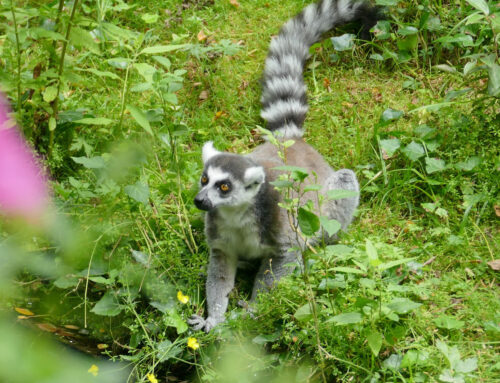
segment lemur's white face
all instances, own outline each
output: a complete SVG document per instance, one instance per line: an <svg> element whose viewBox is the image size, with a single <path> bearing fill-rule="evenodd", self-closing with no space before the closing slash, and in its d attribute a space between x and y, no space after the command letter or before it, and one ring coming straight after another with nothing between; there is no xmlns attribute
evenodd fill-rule
<svg viewBox="0 0 500 383"><path fill-rule="evenodd" d="M221 207L238 207L251 203L259 191L261 186L265 181L265 173L263 168L245 157L216 151L211 142L204 145L203 152L203 159L205 166L203 173L200 179L200 190L195 199L195 203L198 208L202 210L210 210Z"/></svg>

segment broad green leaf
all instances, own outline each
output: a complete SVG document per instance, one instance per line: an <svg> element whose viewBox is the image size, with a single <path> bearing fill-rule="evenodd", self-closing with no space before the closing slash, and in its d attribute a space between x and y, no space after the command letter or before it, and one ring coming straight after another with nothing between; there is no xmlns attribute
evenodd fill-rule
<svg viewBox="0 0 500 383"><path fill-rule="evenodd" d="M446 314L441 314L438 318L434 319L434 323L435 323L437 327L449 330L462 328L465 324L465 322L457 319L451 316L445 315Z"/></svg>
<svg viewBox="0 0 500 383"><path fill-rule="evenodd" d="M152 130L149 122L144 112L138 108L132 105L127 105L127 109L139 125L147 132L151 135L153 135L153 131Z"/></svg>
<svg viewBox="0 0 500 383"><path fill-rule="evenodd" d="M84 29L76 27L71 28L70 43L75 46L79 47L83 47L89 50L95 54L100 54L99 44L95 41L90 32Z"/></svg>
<svg viewBox="0 0 500 383"><path fill-rule="evenodd" d="M333 189L335 190L330 190L327 192L327 196L329 200L334 200L348 198L357 197L359 194L359 192L350 190L338 189Z"/></svg>
<svg viewBox="0 0 500 383"><path fill-rule="evenodd" d="M401 366L401 363L403 358L401 355L395 354L391 354L389 357L382 362L382 366L389 369L394 370L399 370Z"/></svg>
<svg viewBox="0 0 500 383"><path fill-rule="evenodd" d="M147 204L149 200L149 189L148 185L140 181L139 181L135 183L136 184L126 186L124 189L125 193L131 198L135 200L140 203Z"/></svg>
<svg viewBox="0 0 500 383"><path fill-rule="evenodd" d="M100 156L95 156L97 157L90 157L92 158L84 157L71 157L75 162L82 165L86 168L91 169L100 169L105 167L105 163L104 159Z"/></svg>
<svg viewBox="0 0 500 383"><path fill-rule="evenodd" d="M453 36L448 36L442 37L434 41L446 44L456 44L463 47L469 47L474 45L474 43L473 38L469 35L461 33L460 33Z"/></svg>
<svg viewBox="0 0 500 383"><path fill-rule="evenodd" d="M387 108L382 114L380 118L380 121L384 123L392 121L395 121L399 119L403 116L403 112L401 111L395 110L391 108Z"/></svg>
<svg viewBox="0 0 500 383"><path fill-rule="evenodd" d="M178 346L173 344L170 340L167 339L163 341L156 344L156 346L158 362L161 363L169 360L169 359L177 357L183 351L181 347Z"/></svg>
<svg viewBox="0 0 500 383"><path fill-rule="evenodd" d="M65 275L67 276L62 276L55 280L53 283L56 287L63 289L72 288L78 285L80 280L77 276L71 275Z"/></svg>
<svg viewBox="0 0 500 383"><path fill-rule="evenodd" d="M171 61L167 58L162 56L158 56L154 55L156 56L152 56L152 58L163 66L167 69L170 69L171 65Z"/></svg>
<svg viewBox="0 0 500 383"><path fill-rule="evenodd" d="M141 19L147 24L151 24L156 23L159 17L158 14L153 14L145 13L141 15Z"/></svg>
<svg viewBox="0 0 500 383"><path fill-rule="evenodd" d="M173 310L169 310L163 319L163 323L168 326L176 328L177 334L181 334L187 331L188 330L188 326L186 322L180 315L177 311Z"/></svg>
<svg viewBox="0 0 500 383"><path fill-rule="evenodd" d="M101 276L96 276L94 277L89 277L89 280L95 283L106 285L110 285L114 283L113 282L111 279L105 278Z"/></svg>
<svg viewBox="0 0 500 383"><path fill-rule="evenodd" d="M336 51L343 51L350 50L353 48L355 35L353 34L343 34L343 35L336 37L332 37L331 39L333 46Z"/></svg>
<svg viewBox="0 0 500 383"><path fill-rule="evenodd" d="M149 64L145 63L134 63L133 67L137 70L140 75L148 82L152 82L153 80L153 76L157 71L155 67Z"/></svg>
<svg viewBox="0 0 500 383"><path fill-rule="evenodd" d="M329 236L332 236L338 232L341 228L341 226L340 222L334 219L329 219L328 217L322 216L319 218L322 228L327 232Z"/></svg>
<svg viewBox="0 0 500 383"><path fill-rule="evenodd" d="M381 348L383 339L382 334L376 331L374 331L367 336L367 341L370 348L372 352L377 357Z"/></svg>
<svg viewBox="0 0 500 383"><path fill-rule="evenodd" d="M366 253L368 257L368 259L371 265L374 266L378 265L380 262L379 260L377 251L372 242L368 239L365 240L365 245Z"/></svg>
<svg viewBox="0 0 500 383"><path fill-rule="evenodd" d="M123 309L120 305L113 291L108 291L101 299L100 301L95 304L91 311L92 312L98 315L105 316L115 316L119 314Z"/></svg>
<svg viewBox="0 0 500 383"><path fill-rule="evenodd" d="M49 125L48 123L49 128L49 131L54 131L56 128L57 122L56 124L56 119L54 117L50 117L49 120Z"/></svg>
<svg viewBox="0 0 500 383"><path fill-rule="evenodd" d="M457 163L454 165L457 169L465 171L470 171L474 169L474 168L482 163L482 161L481 157L474 156L464 161Z"/></svg>
<svg viewBox="0 0 500 383"><path fill-rule="evenodd" d="M398 33L403 36L405 36L414 35L418 33L418 29L416 27L410 26L403 26L403 27L398 29Z"/></svg>
<svg viewBox="0 0 500 383"><path fill-rule="evenodd" d="M289 188L293 186L293 182L289 180L274 180L276 181L272 181L269 183L277 188L282 189L284 189Z"/></svg>
<svg viewBox="0 0 500 383"><path fill-rule="evenodd" d="M393 311L399 314L405 314L416 309L422 305L419 303L414 302L407 298L394 298L387 306Z"/></svg>
<svg viewBox="0 0 500 383"><path fill-rule="evenodd" d="M436 346L438 349L447 359L451 368L455 368L455 367L460 360L460 354L457 347L456 346L450 347L444 342L437 338L436 342Z"/></svg>
<svg viewBox="0 0 500 383"><path fill-rule="evenodd" d="M337 267L333 267L332 270L334 271L346 273L351 274L364 274L366 273L362 270L350 267L345 267L339 266Z"/></svg>
<svg viewBox="0 0 500 383"><path fill-rule="evenodd" d="M487 2L484 0L465 0L471 5L485 14L485 15L489 15L489 8Z"/></svg>
<svg viewBox="0 0 500 383"><path fill-rule="evenodd" d="M298 321L302 322L306 322L312 319L312 315L309 302L308 304L307 302L306 304L297 309L294 315L294 316Z"/></svg>
<svg viewBox="0 0 500 383"><path fill-rule="evenodd" d="M258 335L252 339L252 342L256 344L263 345L270 342L274 342L278 340L280 337L280 332L276 331L276 332L266 335L262 334Z"/></svg>
<svg viewBox="0 0 500 383"><path fill-rule="evenodd" d="M427 157L425 158L426 166L426 170L428 174L431 174L437 172L442 171L445 169L446 165L444 160L433 158Z"/></svg>
<svg viewBox="0 0 500 383"><path fill-rule="evenodd" d="M337 273L336 278L323 278L318 286L318 290L323 290L339 288L346 288L347 285L342 274L338 274Z"/></svg>
<svg viewBox="0 0 500 383"><path fill-rule="evenodd" d="M403 357L401 364L401 368L406 368L414 366L425 365L429 358L429 352L424 350L408 350Z"/></svg>
<svg viewBox="0 0 500 383"><path fill-rule="evenodd" d="M326 322L333 322L337 324L338 325L345 325L358 323L362 322L363 318L361 314L358 312L351 312L347 313L343 313L335 316L327 320Z"/></svg>
<svg viewBox="0 0 500 383"><path fill-rule="evenodd" d="M400 53L400 61L403 62L408 61L411 57L409 53L406 53L413 50L418 47L418 38L416 34L409 34L411 35L407 35L405 38L397 40L397 44L399 51L400 49L399 55Z"/></svg>
<svg viewBox="0 0 500 383"><path fill-rule="evenodd" d="M489 75L488 86L487 90L489 95L495 97L499 97L500 95L500 65L496 64L494 64L489 66L488 71Z"/></svg>
<svg viewBox="0 0 500 383"><path fill-rule="evenodd" d="M149 256L144 253L140 251L132 250L131 251L133 257L136 261L144 266L148 267L150 266L149 261ZM143 201L138 201L141 202Z"/></svg>
<svg viewBox="0 0 500 383"><path fill-rule="evenodd" d="M274 167L273 169L289 173L293 180L298 181L303 181L309 174L307 170L307 169L301 167L288 165L286 165L282 166Z"/></svg>
<svg viewBox="0 0 500 383"><path fill-rule="evenodd" d="M462 361L462 360L458 361L455 366L455 371L459 373L466 373L466 374L476 370L477 368L477 358L473 357L474 358L468 358Z"/></svg>
<svg viewBox="0 0 500 383"><path fill-rule="evenodd" d="M185 48L188 44L179 44L177 45L157 45L145 48L139 53L141 54L156 54L169 52Z"/></svg>
<svg viewBox="0 0 500 383"><path fill-rule="evenodd" d="M392 139L388 139L380 140L379 144L382 149L388 157L392 157L396 151L400 148L400 144L401 144L399 139L394 138Z"/></svg>
<svg viewBox="0 0 500 383"><path fill-rule="evenodd" d="M403 153L412 161L416 161L417 160L425 154L425 151L422 145L413 141L403 149Z"/></svg>
<svg viewBox="0 0 500 383"><path fill-rule="evenodd" d="M55 86L50 86L46 88L43 93L43 100L48 103L54 101L57 96L57 87Z"/></svg>
<svg viewBox="0 0 500 383"><path fill-rule="evenodd" d="M100 77L106 77L117 80L121 80L121 78L117 75L114 73L107 71L101 71L94 68L90 68L85 70L86 71L90 72Z"/></svg>
<svg viewBox="0 0 500 383"><path fill-rule="evenodd" d="M301 232L307 236L311 236L319 230L320 226L320 221L317 215L301 207L298 210L298 221Z"/></svg>
<svg viewBox="0 0 500 383"><path fill-rule="evenodd" d="M117 58L112 58L107 60L107 63L113 67L119 69L123 70L126 69L131 61L130 59L126 58L119 57Z"/></svg>
<svg viewBox="0 0 500 383"><path fill-rule="evenodd" d="M377 269L380 271L384 271L399 265L408 263L416 259L417 258L414 257L410 258L406 258L398 260L395 260L387 262L382 263L377 266Z"/></svg>
<svg viewBox="0 0 500 383"><path fill-rule="evenodd" d="M106 118L102 117L92 118L88 117L90 118L85 118L73 121L73 122L77 124L90 125L108 125L114 122L113 120Z"/></svg>

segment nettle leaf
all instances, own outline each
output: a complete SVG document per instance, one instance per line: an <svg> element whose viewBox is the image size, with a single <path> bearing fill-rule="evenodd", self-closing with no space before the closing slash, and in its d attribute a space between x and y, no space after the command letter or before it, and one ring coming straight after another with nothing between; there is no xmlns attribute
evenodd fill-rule
<svg viewBox="0 0 500 383"><path fill-rule="evenodd" d="M165 53L185 48L189 45L187 44L180 44L176 45L157 45L145 48L139 53L141 54L154 54Z"/></svg>
<svg viewBox="0 0 500 383"><path fill-rule="evenodd" d="M398 120L403 116L403 112L401 111L395 110L391 108L387 108L382 114L380 118L380 122L385 123Z"/></svg>
<svg viewBox="0 0 500 383"><path fill-rule="evenodd" d="M373 332L367 336L367 341L370 348L374 356L378 356L380 350L382 345L383 337L381 333L374 331L376 332Z"/></svg>
<svg viewBox="0 0 500 383"><path fill-rule="evenodd" d="M487 91L490 96L496 97L500 96L500 66L494 63L488 67L489 78Z"/></svg>
<svg viewBox="0 0 500 383"><path fill-rule="evenodd" d="M314 235L320 228L320 221L317 215L301 207L298 210L298 221L300 229L302 233L308 236Z"/></svg>
<svg viewBox="0 0 500 383"><path fill-rule="evenodd" d="M412 261L416 259L417 258L414 257L410 258L406 258L398 260L395 260L387 262L381 263L378 266L377 264L377 269L380 271L384 271L400 265L405 264Z"/></svg>
<svg viewBox="0 0 500 383"><path fill-rule="evenodd" d="M362 322L363 318L361 314L358 312L350 312L348 313L343 313L335 316L328 320L326 321L329 322L333 322L337 324L338 325L345 325L358 323Z"/></svg>
<svg viewBox="0 0 500 383"><path fill-rule="evenodd" d="M323 216L319 217L319 218L321 225L326 232L327 232L329 236L333 236L335 234L341 229L341 225L340 222L334 219L330 219L327 217Z"/></svg>
<svg viewBox="0 0 500 383"><path fill-rule="evenodd" d="M335 190L330 190L327 192L327 196L329 200L334 200L355 197L359 195L359 192L350 190L338 189L333 189Z"/></svg>
<svg viewBox="0 0 500 383"><path fill-rule="evenodd" d="M297 309L297 310L294 315L294 316L298 321L302 322L306 322L312 319L312 314L309 302Z"/></svg>
<svg viewBox="0 0 500 383"><path fill-rule="evenodd" d="M387 306L393 311L399 314L405 314L416 309L422 305L419 303L414 302L407 298L394 298Z"/></svg>
<svg viewBox="0 0 500 383"><path fill-rule="evenodd" d="M489 15L489 8L487 2L484 0L465 0L471 5L485 14L485 15Z"/></svg>
<svg viewBox="0 0 500 383"><path fill-rule="evenodd" d="M426 157L425 159L426 165L426 170L428 174L429 174L442 171L445 169L446 165L444 160L433 158Z"/></svg>
<svg viewBox="0 0 500 383"><path fill-rule="evenodd" d="M365 274L365 271L351 267L347 267L340 266L336 267L333 267L332 269L333 271L342 272L350 274Z"/></svg>
<svg viewBox="0 0 500 383"><path fill-rule="evenodd" d="M383 367L393 370L399 370L401 366L401 363L403 358L401 355L395 354L391 354L389 357L382 362Z"/></svg>
<svg viewBox="0 0 500 383"><path fill-rule="evenodd" d="M301 167L288 165L286 165L282 166L274 167L273 169L281 171L288 173L290 173L292 179L296 181L303 181L309 174L307 170L307 169Z"/></svg>
<svg viewBox="0 0 500 383"><path fill-rule="evenodd" d="M449 330L462 328L465 324L465 323L466 322L455 319L454 317L443 314L438 317L438 318L434 319L434 323L435 323L437 327Z"/></svg>
<svg viewBox="0 0 500 383"><path fill-rule="evenodd" d="M405 354L402 360L401 365L402 368L405 368L413 366L422 365L426 364L426 362L429 358L429 352L424 350L408 350Z"/></svg>
<svg viewBox="0 0 500 383"><path fill-rule="evenodd" d="M114 292L108 291L101 299L100 301L95 304L91 311L92 312L98 315L105 316L115 316L119 314L123 309L119 303L117 298Z"/></svg>
<svg viewBox="0 0 500 383"><path fill-rule="evenodd" d="M148 267L150 266L149 261L149 256L144 253L140 251L135 250L131 250L132 255L135 260L139 263L146 267Z"/></svg>
<svg viewBox="0 0 500 383"><path fill-rule="evenodd" d="M401 28L399 28L398 33L403 36L405 36L414 35L418 33L418 29L416 27L410 26L405 26Z"/></svg>
<svg viewBox="0 0 500 383"><path fill-rule="evenodd" d="M181 347L178 346L173 344L170 340L166 339L166 340L156 344L157 356L159 364L160 363L164 362L172 358L176 357L183 351Z"/></svg>
<svg viewBox="0 0 500 383"><path fill-rule="evenodd" d="M474 168L482 163L482 158L475 156L464 161L457 163L454 165L457 169L465 171L470 171L474 169Z"/></svg>
<svg viewBox="0 0 500 383"><path fill-rule="evenodd" d="M425 152L425 151L422 145L413 141L403 149L403 153L412 161L415 161L424 156Z"/></svg>
<svg viewBox="0 0 500 383"><path fill-rule="evenodd" d="M455 371L459 373L469 373L477 369L477 358L473 357L474 358L468 358L462 361L462 360L457 362L455 366Z"/></svg>
<svg viewBox="0 0 500 383"><path fill-rule="evenodd" d="M399 139L394 138L392 139L388 139L380 140L379 144L382 149L388 157L392 157L397 150L399 149L401 144Z"/></svg>
<svg viewBox="0 0 500 383"><path fill-rule="evenodd" d="M55 86L50 86L46 88L43 93L43 100L48 103L54 101L57 96L57 87Z"/></svg>
<svg viewBox="0 0 500 383"><path fill-rule="evenodd" d="M353 48L354 44L354 38L357 37L353 34L344 34L342 35L337 37L333 37L330 39L332 42L333 46L336 51L345 51L350 50Z"/></svg>
<svg viewBox="0 0 500 383"><path fill-rule="evenodd" d="M103 168L105 167L105 163L104 159L100 156L95 156L97 157L90 157L92 158L84 157L71 157L75 162L82 165L86 168L91 169L98 169Z"/></svg>
<svg viewBox="0 0 500 383"><path fill-rule="evenodd" d="M377 251L372 242L368 239L366 239L365 244L366 253L369 261L371 265L376 265L381 262L379 260Z"/></svg>
<svg viewBox="0 0 500 383"><path fill-rule="evenodd" d="M141 18L146 24L151 24L156 23L159 17L158 14L152 14L146 13L142 15Z"/></svg>
<svg viewBox="0 0 500 383"><path fill-rule="evenodd" d="M90 125L108 125L114 122L113 120L107 118L101 117L94 118L86 117L88 118L84 118L73 121L73 123L77 124Z"/></svg>
<svg viewBox="0 0 500 383"><path fill-rule="evenodd" d="M149 122L144 112L140 109L132 105L127 105L127 109L138 124L147 132L151 135L153 135L153 131L152 130Z"/></svg>
<svg viewBox="0 0 500 383"><path fill-rule="evenodd" d="M148 185L140 181L138 181L133 185L129 185L124 188L125 193L131 198L138 202L145 204L147 204L149 200L149 196L150 194Z"/></svg>

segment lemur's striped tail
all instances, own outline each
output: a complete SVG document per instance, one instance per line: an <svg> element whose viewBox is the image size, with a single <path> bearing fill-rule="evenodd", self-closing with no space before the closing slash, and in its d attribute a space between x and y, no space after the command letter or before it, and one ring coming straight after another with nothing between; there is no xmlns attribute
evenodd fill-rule
<svg viewBox="0 0 500 383"><path fill-rule="evenodd" d="M322 34L340 25L356 21L362 23L364 32L368 31L379 19L379 9L364 1L348 0L323 0L305 7L302 12L287 22L280 31L278 36L271 41L269 52L266 60L263 79L262 106L261 116L267 121L267 129L273 132L281 132L285 138L302 137L302 127L308 108L306 96L306 87L303 80L303 70L305 62L309 55L310 46L321 39Z"/></svg>

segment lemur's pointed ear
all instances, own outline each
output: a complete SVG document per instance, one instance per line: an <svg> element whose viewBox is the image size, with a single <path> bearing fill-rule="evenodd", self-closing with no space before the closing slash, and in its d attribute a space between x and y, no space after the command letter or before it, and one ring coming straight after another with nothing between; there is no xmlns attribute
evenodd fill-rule
<svg viewBox="0 0 500 383"><path fill-rule="evenodd" d="M246 186L253 184L262 184L265 180L265 172L263 167L261 166L255 166L247 169L246 170L244 176L244 181Z"/></svg>
<svg viewBox="0 0 500 383"><path fill-rule="evenodd" d="M214 148L213 143L212 141L209 141L205 143L202 150L202 157L203 163L205 163L211 158L216 155L221 153Z"/></svg>

